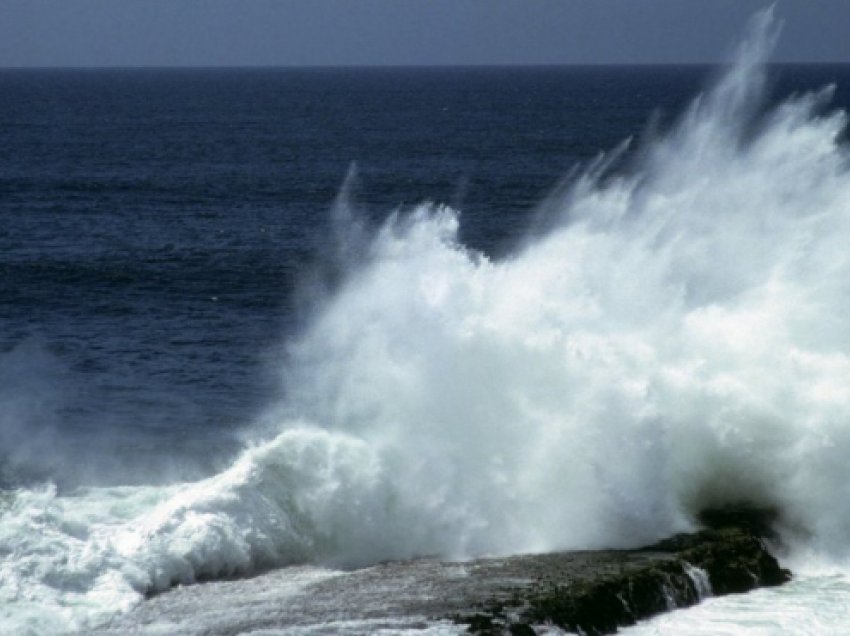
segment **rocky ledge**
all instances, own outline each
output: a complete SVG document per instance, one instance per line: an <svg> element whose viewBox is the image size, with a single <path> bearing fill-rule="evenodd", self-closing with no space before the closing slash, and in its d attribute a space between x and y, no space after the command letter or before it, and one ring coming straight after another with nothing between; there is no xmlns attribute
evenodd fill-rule
<svg viewBox="0 0 850 636"><path fill-rule="evenodd" d="M726 510L703 514L703 531L673 537L642 550L600 550L521 555L456 562L433 558L389 562L351 571L329 570L308 566L272 570L248 579L228 580L178 587L151 598L93 633L106 634L174 633L216 635L282 630L367 636L378 631L415 631L437 624L479 634L532 634L549 624L585 634L613 633L622 626L673 608L691 605L707 595L746 591L758 586L781 584L790 576L767 551L764 538L769 536L770 515L755 510Z"/></svg>
<svg viewBox="0 0 850 636"><path fill-rule="evenodd" d="M790 579L790 572L782 568L766 546L765 539L770 536L770 512L745 509L708 510L700 519L709 527L696 533L678 535L642 549L633 551L608 551L597 553L591 569L577 567L573 560L578 553L539 556L540 567L531 581L514 589L512 594L505 589L482 603L476 610L454 614L453 619L475 634L534 634L534 625L552 624L570 631L590 635L615 633L619 628L672 609L694 605L706 596L745 592L759 587L780 585ZM526 561L524 570L536 570ZM535 557L519 557L527 560Z"/></svg>

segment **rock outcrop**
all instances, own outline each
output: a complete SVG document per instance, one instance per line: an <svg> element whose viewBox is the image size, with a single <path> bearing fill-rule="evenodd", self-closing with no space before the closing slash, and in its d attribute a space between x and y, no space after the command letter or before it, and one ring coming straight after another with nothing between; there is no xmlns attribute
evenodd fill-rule
<svg viewBox="0 0 850 636"><path fill-rule="evenodd" d="M553 624L567 630L589 635L615 633L618 628L675 608L693 605L706 596L745 592L758 587L779 585L790 579L790 572L782 568L766 546L763 534L768 534L761 522L762 516L744 511L727 510L707 512L700 519L713 526L695 533L678 535L637 551L623 551L616 567L601 567L594 573L559 576L556 570L517 590L512 597L494 598L474 613L454 616L456 621L469 624L469 632L480 634L533 634L535 625Z"/></svg>

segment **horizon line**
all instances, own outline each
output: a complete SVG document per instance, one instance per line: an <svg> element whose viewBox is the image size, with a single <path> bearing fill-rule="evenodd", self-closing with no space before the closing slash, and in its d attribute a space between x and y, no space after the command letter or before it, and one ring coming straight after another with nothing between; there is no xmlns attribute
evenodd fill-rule
<svg viewBox="0 0 850 636"><path fill-rule="evenodd" d="M734 63L727 61L647 62L594 62L516 63L424 64L236 64L212 65L191 64L139 65L46 65L0 66L0 71L55 71L140 70L389 70L472 69L595 68L613 67L626 68L653 67L723 67ZM766 66L850 66L850 61L795 61L777 60L768 62Z"/></svg>

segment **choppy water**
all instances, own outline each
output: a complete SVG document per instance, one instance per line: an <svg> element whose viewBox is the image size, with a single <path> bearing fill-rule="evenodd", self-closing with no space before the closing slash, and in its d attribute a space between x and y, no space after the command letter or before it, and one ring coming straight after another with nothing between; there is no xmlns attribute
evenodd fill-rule
<svg viewBox="0 0 850 636"><path fill-rule="evenodd" d="M338 575L334 569L429 554L450 558L558 549L635 546L690 527L703 507L743 501L778 508L789 559L810 555L840 573L847 555L850 354L848 312L850 193L842 89L825 85L848 74L843 67L776 69L774 93L768 93L764 67L775 25L763 14L729 70L686 106L705 78L705 69L605 69L241 72L5 72L0 75L0 125L9 141L0 151L0 300L0 477L0 625L19 634L88 630L138 606L147 592L304 563L314 567L275 572L285 580ZM818 608L844 598L844 578L815 573L782 590L722 601L666 619L712 623L711 612L731 613L735 630L751 624L762 600L790 594L817 621L833 620ZM535 205L577 159L585 164ZM668 111L646 129L655 107Z"/></svg>

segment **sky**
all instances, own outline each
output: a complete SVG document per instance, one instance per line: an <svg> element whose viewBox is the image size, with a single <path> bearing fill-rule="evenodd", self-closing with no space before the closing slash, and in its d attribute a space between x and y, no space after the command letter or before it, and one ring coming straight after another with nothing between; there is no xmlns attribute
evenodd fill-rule
<svg viewBox="0 0 850 636"><path fill-rule="evenodd" d="M750 15L770 4L767 0L0 0L0 67L277 66L545 64L681 63L715 63L726 59ZM776 14L785 24L774 62L850 62L850 0L776 0Z"/></svg>

